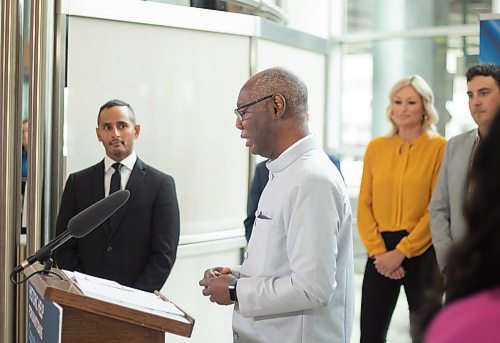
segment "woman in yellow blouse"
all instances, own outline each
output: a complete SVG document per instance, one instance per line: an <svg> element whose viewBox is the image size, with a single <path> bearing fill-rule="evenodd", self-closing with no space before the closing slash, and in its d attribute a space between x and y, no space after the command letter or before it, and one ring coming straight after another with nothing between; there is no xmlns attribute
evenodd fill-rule
<svg viewBox="0 0 500 343"><path fill-rule="evenodd" d="M375 138L368 145L364 159L364 166L358 205L358 230L368 254L363 283L361 310L361 342L385 342L388 328L402 284L405 289L410 312L410 323L422 300L423 287L422 281L430 272L429 268L437 268L434 250L431 245L428 206L437 178L446 143L444 138L436 134L433 124L437 121L437 112L434 106L434 97L429 85L420 76L416 75L399 80L391 90L389 97L390 103L387 109L387 114L392 126L392 132L387 136Z"/></svg>

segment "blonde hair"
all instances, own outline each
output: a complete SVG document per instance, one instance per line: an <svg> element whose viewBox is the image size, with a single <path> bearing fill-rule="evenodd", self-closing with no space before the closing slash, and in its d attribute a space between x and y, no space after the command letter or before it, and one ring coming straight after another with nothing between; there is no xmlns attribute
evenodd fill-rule
<svg viewBox="0 0 500 343"><path fill-rule="evenodd" d="M420 75L413 75L404 78L396 82L391 89L389 96L389 104L386 109L387 116L392 126L391 131L389 135L396 135L398 132L398 127L392 119L392 113L391 108L392 100L397 92L406 86L410 86L420 95L425 113L422 122L422 128L425 133L431 135L436 135L436 130L434 125L438 119L438 113L434 105L434 98L433 91L425 80Z"/></svg>

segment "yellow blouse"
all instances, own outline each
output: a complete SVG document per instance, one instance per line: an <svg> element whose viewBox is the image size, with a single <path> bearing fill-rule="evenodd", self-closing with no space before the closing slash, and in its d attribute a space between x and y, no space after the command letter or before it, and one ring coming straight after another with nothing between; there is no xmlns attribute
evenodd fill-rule
<svg viewBox="0 0 500 343"><path fill-rule="evenodd" d="M408 258L420 255L431 246L428 206L437 178L447 140L440 136L430 136L424 133L411 143L408 143L400 139L398 135L387 137L380 137L373 139L367 147L364 159L364 165L359 197L357 222L359 234L370 256L387 251L380 232L405 230L410 233L398 243L396 248Z"/></svg>

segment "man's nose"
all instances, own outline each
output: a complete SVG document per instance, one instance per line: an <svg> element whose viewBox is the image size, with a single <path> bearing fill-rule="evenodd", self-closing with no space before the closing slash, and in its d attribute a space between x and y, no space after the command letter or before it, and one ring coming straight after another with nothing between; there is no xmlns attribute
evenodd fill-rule
<svg viewBox="0 0 500 343"><path fill-rule="evenodd" d="M236 124L235 122L236 127L240 130L243 130L242 121L238 118L236 118Z"/></svg>
<svg viewBox="0 0 500 343"><path fill-rule="evenodd" d="M481 102L479 97L475 96L473 96L470 101L471 105L474 107L479 106Z"/></svg>

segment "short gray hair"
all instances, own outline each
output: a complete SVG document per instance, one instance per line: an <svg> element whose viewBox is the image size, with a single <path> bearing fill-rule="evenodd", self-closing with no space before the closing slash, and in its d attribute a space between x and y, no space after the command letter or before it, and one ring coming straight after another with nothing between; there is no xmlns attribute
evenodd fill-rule
<svg viewBox="0 0 500 343"><path fill-rule="evenodd" d="M281 67L272 67L274 68L267 69L255 75L255 81L253 91L255 97L261 97L269 95L281 95L285 98L286 104L286 110L296 115L300 118L303 116L307 119L308 103L308 92L306 84L295 74Z"/></svg>

